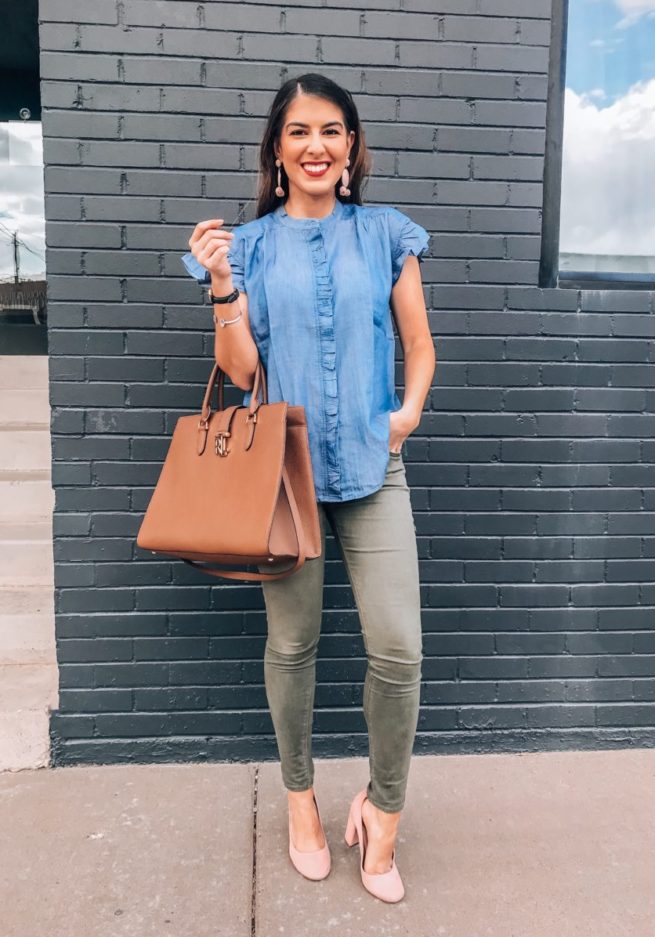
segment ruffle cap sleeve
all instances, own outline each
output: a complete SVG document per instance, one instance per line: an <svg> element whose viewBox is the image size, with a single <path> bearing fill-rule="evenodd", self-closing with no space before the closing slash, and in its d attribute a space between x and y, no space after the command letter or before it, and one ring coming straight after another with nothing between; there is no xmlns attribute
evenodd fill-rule
<svg viewBox="0 0 655 937"><path fill-rule="evenodd" d="M396 283L402 271L406 257L411 254L417 257L421 260L429 245L429 234L423 227L413 221L406 214L393 207L389 207L389 227L392 256L392 287Z"/></svg>
<svg viewBox="0 0 655 937"><path fill-rule="evenodd" d="M233 283L241 292L246 292L245 283L245 236L239 234L239 228L233 231L234 236L227 255L228 262L230 263Z"/></svg>
<svg viewBox="0 0 655 937"><path fill-rule="evenodd" d="M181 260L189 275L202 284L209 283L211 279L211 275L209 271L200 264L193 255L193 254L189 252L181 256Z"/></svg>
<svg viewBox="0 0 655 937"><path fill-rule="evenodd" d="M241 291L245 293L244 276L244 238L238 234L238 229L236 229L227 254L227 258L231 268L233 284ZM211 273L188 251L181 258L183 264L189 274L201 284L207 284L211 282Z"/></svg>

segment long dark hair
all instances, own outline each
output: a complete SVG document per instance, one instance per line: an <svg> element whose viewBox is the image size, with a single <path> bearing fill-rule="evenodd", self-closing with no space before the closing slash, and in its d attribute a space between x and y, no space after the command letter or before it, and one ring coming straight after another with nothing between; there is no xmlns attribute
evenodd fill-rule
<svg viewBox="0 0 655 937"><path fill-rule="evenodd" d="M334 188L336 197L345 203L362 204L362 190L372 166L372 159L365 142L364 132L352 95L334 81L318 73L308 73L290 79L281 86L272 102L260 147L259 174L257 193L257 219L273 210L285 199L275 195L277 173L275 147L279 145L283 125L288 107L297 96L302 93L318 96L330 101L342 110L347 136L351 130L355 132L355 138L349 155L350 163L348 167L350 196L344 197L338 195L339 180ZM288 179L283 167L281 167L282 185L288 193Z"/></svg>

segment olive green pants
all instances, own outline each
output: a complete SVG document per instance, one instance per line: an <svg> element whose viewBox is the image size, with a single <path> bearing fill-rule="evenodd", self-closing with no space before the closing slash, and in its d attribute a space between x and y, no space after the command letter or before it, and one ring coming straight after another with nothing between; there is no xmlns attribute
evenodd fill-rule
<svg viewBox="0 0 655 937"><path fill-rule="evenodd" d="M264 659L265 686L279 750L283 783L288 790L301 791L313 787L314 775L311 747L317 652L322 616L325 550L325 522L327 518L340 550L357 605L367 659L362 706L368 730L370 780L367 788L370 801L382 811L394 812L402 810L418 718L421 679L422 641L419 577L416 534L402 453L390 453L383 487L372 494L349 502L318 502L323 549L320 557L306 561L302 569L286 579L262 583L267 615L268 630Z"/></svg>

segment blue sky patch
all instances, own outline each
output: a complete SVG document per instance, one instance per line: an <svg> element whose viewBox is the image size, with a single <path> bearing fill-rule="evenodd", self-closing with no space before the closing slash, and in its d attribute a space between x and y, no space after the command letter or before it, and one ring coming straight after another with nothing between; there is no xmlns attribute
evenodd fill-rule
<svg viewBox="0 0 655 937"><path fill-rule="evenodd" d="M643 0L569 0L568 49L566 68L566 86L579 94L593 94L599 106L607 106L623 95L635 83L655 76L655 1Z"/></svg>

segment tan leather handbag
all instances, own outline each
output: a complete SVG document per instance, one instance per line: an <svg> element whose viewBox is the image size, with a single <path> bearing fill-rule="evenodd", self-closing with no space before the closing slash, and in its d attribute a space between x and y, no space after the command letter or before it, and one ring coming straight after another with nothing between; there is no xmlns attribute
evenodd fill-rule
<svg viewBox="0 0 655 937"><path fill-rule="evenodd" d="M265 370L259 359L249 406L223 406L224 373L215 362L208 382L200 414L179 417L161 472L138 533L137 546L155 553L178 558L210 575L232 579L261 581L285 578L300 569L307 560L321 555L321 538L304 407L283 402L268 403ZM271 572L252 572L217 568L209 564L265 565L292 560L291 566L280 571L273 565ZM212 413L211 398L218 374L218 409Z"/></svg>

